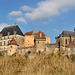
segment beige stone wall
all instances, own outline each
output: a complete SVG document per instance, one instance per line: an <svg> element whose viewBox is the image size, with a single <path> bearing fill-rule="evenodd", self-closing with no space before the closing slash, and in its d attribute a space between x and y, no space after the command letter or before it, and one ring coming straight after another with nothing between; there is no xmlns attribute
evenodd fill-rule
<svg viewBox="0 0 75 75"><path fill-rule="evenodd" d="M62 36L64 37L61 36L60 38L56 39L56 43L59 49L60 47L60 50L65 50L65 47L69 45L70 41L71 40L75 39L72 37L70 40L70 37L68 36ZM67 43L66 45L66 41L67 39Z"/></svg>
<svg viewBox="0 0 75 75"><path fill-rule="evenodd" d="M20 55L25 55L25 54L29 52L27 51L31 51L31 53L35 53L36 49L35 51L35 47L30 47L26 48L25 47L21 48L18 48L17 51Z"/></svg>
<svg viewBox="0 0 75 75"><path fill-rule="evenodd" d="M24 36L18 35L17 34L15 39L17 43L19 46L20 47L24 47Z"/></svg>
<svg viewBox="0 0 75 75"><path fill-rule="evenodd" d="M9 45L8 48L8 55L13 55L16 51L18 47L17 45Z"/></svg>
<svg viewBox="0 0 75 75"><path fill-rule="evenodd" d="M36 52L40 51L43 52L45 50L46 46L46 39L36 39Z"/></svg>
<svg viewBox="0 0 75 75"><path fill-rule="evenodd" d="M24 37L24 47L29 47L34 46L34 36L32 35L28 35Z"/></svg>
<svg viewBox="0 0 75 75"><path fill-rule="evenodd" d="M12 40L13 36L19 46L20 47L24 47L24 36L19 35L15 34L17 35L4 36L0 38L0 44L1 42L0 49L1 50L7 50L8 48L8 43ZM5 43L5 44L4 45L4 43Z"/></svg>
<svg viewBox="0 0 75 75"><path fill-rule="evenodd" d="M66 48L65 55L68 55L75 54L75 48L74 47L68 48L70 47Z"/></svg>
<svg viewBox="0 0 75 75"><path fill-rule="evenodd" d="M50 44L50 37L46 37L46 44Z"/></svg>

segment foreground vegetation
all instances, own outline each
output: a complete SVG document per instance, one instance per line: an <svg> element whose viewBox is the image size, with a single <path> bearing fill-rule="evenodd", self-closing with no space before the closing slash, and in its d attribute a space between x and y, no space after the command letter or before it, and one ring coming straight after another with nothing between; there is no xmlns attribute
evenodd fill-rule
<svg viewBox="0 0 75 75"><path fill-rule="evenodd" d="M75 55L71 55L70 57L67 55L65 56L62 54L57 53L59 54L47 54L39 53L41 54L36 54L33 58L29 58L27 55L23 56L19 56L18 53L16 56L16 54L10 57L11 56L5 56L7 57L3 56L0 56L0 75L75 75Z"/></svg>

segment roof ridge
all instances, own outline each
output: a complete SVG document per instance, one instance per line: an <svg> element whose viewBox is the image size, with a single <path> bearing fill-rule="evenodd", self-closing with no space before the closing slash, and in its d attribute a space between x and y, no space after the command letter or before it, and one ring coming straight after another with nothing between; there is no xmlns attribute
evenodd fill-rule
<svg viewBox="0 0 75 75"><path fill-rule="evenodd" d="M5 27L4 28L12 27L16 25L10 25ZM16 26L18 26L17 24Z"/></svg>
<svg viewBox="0 0 75 75"><path fill-rule="evenodd" d="M62 30L64 31L68 31L70 30ZM75 32L75 31L70 31L71 32Z"/></svg>

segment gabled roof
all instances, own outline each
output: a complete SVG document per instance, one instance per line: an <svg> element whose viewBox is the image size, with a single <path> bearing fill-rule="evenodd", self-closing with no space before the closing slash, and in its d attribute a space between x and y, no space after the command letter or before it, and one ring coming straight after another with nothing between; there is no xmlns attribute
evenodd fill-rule
<svg viewBox="0 0 75 75"><path fill-rule="evenodd" d="M12 39L8 45L17 45L18 47L18 45L13 37Z"/></svg>
<svg viewBox="0 0 75 75"><path fill-rule="evenodd" d="M4 27L2 31L1 32L3 36L7 36L8 32L10 32L10 35L13 35L15 30L16 32L16 34L24 36L23 35L23 34L19 27L17 26L19 25L14 25L12 26Z"/></svg>
<svg viewBox="0 0 75 75"><path fill-rule="evenodd" d="M46 36L43 32L42 33L40 29L38 33L33 33L33 31L31 31L24 34L27 35L34 35L36 37L34 38L41 39L45 39L45 35ZM41 32L41 36L40 38L40 34Z"/></svg>
<svg viewBox="0 0 75 75"><path fill-rule="evenodd" d="M32 35L33 31L29 31L31 32L26 32L25 35Z"/></svg>
<svg viewBox="0 0 75 75"><path fill-rule="evenodd" d="M61 33L64 35L70 35L75 36L75 31L69 31L65 30Z"/></svg>

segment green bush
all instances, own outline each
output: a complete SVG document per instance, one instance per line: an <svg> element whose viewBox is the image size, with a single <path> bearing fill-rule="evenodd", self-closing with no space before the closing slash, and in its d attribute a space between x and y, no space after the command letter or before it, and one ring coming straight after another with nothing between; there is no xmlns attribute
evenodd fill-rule
<svg viewBox="0 0 75 75"><path fill-rule="evenodd" d="M71 61L75 61L75 55L73 53L71 56L70 54Z"/></svg>
<svg viewBox="0 0 75 75"><path fill-rule="evenodd" d="M10 57L15 57L16 55L16 53L15 53Z"/></svg>
<svg viewBox="0 0 75 75"><path fill-rule="evenodd" d="M58 52L58 56L60 59L60 52Z"/></svg>
<svg viewBox="0 0 75 75"><path fill-rule="evenodd" d="M26 59L28 59L28 55L24 55Z"/></svg>
<svg viewBox="0 0 75 75"><path fill-rule="evenodd" d="M42 52L39 50L38 53L39 54Z"/></svg>
<svg viewBox="0 0 75 75"><path fill-rule="evenodd" d="M28 51L28 54L32 53L30 52L32 51Z"/></svg>

